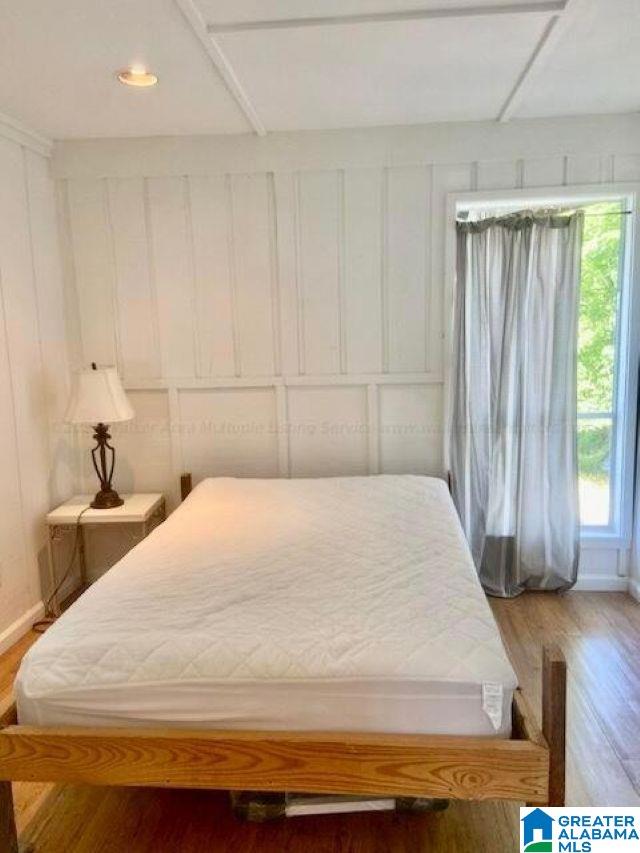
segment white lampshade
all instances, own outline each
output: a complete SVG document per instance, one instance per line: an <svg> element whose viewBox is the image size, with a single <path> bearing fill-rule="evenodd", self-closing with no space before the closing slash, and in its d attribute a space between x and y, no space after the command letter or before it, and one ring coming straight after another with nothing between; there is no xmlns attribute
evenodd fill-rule
<svg viewBox="0 0 640 853"><path fill-rule="evenodd" d="M75 375L72 393L65 417L66 423L89 424L94 425L99 423L108 424L129 420L134 417L134 412L127 398L115 367L100 368L84 370Z"/></svg>

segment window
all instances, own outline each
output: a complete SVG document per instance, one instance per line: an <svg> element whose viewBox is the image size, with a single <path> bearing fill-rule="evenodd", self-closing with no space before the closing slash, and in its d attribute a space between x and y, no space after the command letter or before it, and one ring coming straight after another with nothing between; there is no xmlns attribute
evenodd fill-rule
<svg viewBox="0 0 640 853"><path fill-rule="evenodd" d="M489 197L457 195L451 199L457 215L479 217L535 208L584 209L585 219L582 253L580 303L578 335L578 455L581 535L593 545L619 548L627 546L631 535L635 462L637 375L639 340L633 325L640 322L640 293L634 293L633 280L640 286L640 257L633 258L631 247L639 242L633 231L637 201L637 186L611 186L592 193L582 188L559 195L544 189L537 192L508 191ZM453 241L448 251L455 252Z"/></svg>
<svg viewBox="0 0 640 853"><path fill-rule="evenodd" d="M618 375L620 371L620 320L625 223L624 204L620 201L586 205L583 242L578 339L578 447L580 510L581 522L584 528L612 528L616 526L619 464L618 451L622 437L618 428L625 419L617 403Z"/></svg>

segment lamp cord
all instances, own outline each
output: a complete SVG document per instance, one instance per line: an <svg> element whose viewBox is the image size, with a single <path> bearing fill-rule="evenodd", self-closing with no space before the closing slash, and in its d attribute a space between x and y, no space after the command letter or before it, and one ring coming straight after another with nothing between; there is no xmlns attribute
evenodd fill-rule
<svg viewBox="0 0 640 853"><path fill-rule="evenodd" d="M50 594L45 603L45 617L33 623L32 628L36 633L43 633L55 622L58 617L50 615L51 604L68 578L72 570L77 555L81 532L81 522L82 516L91 508L87 505L78 515L75 521L75 533L72 553L61 579Z"/></svg>

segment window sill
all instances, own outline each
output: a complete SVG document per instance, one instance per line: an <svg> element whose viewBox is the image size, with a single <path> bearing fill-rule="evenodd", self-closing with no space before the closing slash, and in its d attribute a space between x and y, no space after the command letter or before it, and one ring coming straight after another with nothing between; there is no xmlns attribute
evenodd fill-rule
<svg viewBox="0 0 640 853"><path fill-rule="evenodd" d="M582 530L580 533L580 544L583 549L601 549L626 550L629 546L628 540L617 533L593 530Z"/></svg>

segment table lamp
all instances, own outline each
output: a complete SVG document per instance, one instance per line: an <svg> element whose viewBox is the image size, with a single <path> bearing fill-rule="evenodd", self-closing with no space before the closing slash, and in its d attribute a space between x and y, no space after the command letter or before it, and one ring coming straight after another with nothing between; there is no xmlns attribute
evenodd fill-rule
<svg viewBox="0 0 640 853"><path fill-rule="evenodd" d="M134 414L114 366L98 368L93 362L91 369L83 370L75 375L71 397L65 417L66 423L79 424L88 424L93 426L96 445L91 451L93 465L100 482L100 488L90 506L97 509L107 509L117 507L125 503L112 486L112 480L115 462L115 449L110 443L109 424L126 421L133 418Z"/></svg>

